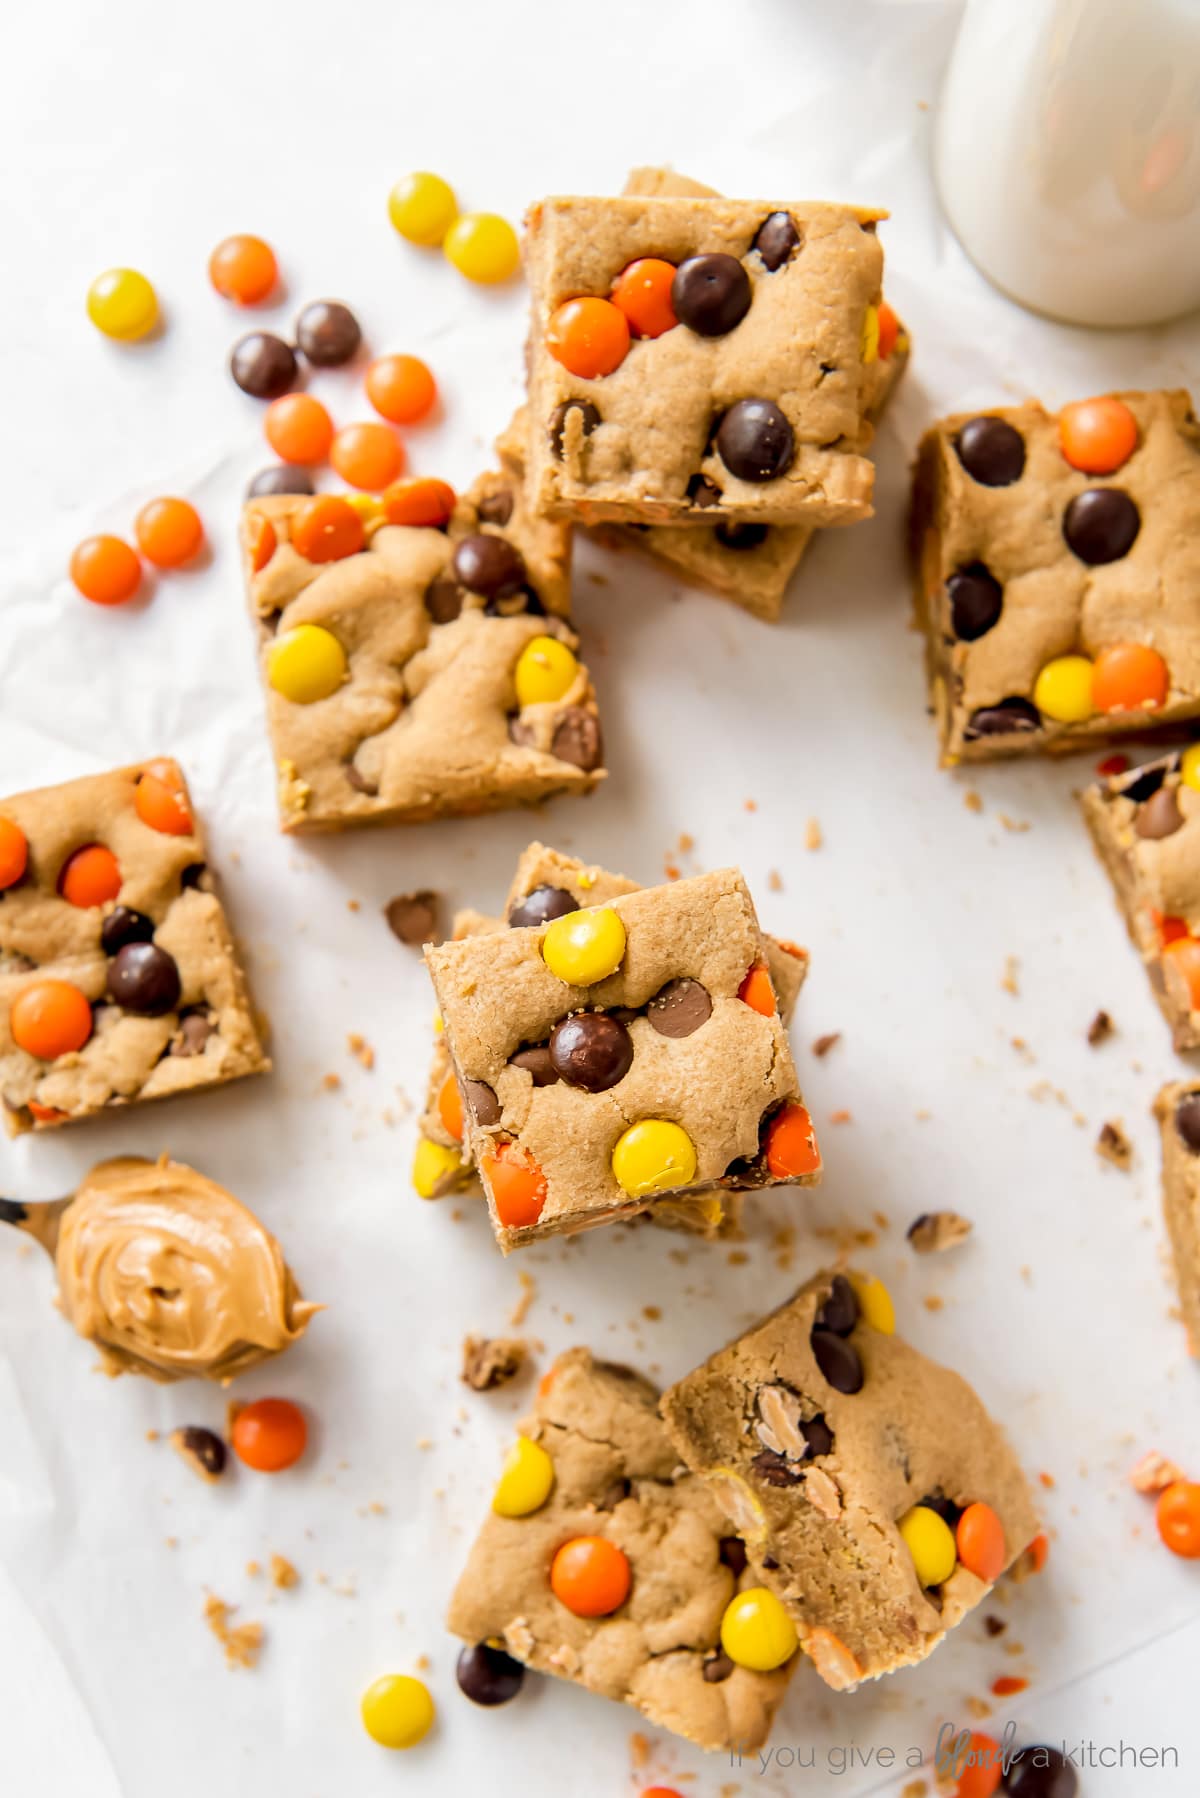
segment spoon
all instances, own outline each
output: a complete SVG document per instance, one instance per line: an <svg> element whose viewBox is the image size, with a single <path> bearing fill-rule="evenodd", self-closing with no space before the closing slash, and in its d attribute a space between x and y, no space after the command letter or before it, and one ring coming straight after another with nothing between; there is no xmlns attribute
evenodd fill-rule
<svg viewBox="0 0 1200 1798"><path fill-rule="evenodd" d="M22 1202L0 1197L0 1223L6 1223L29 1235L42 1246L51 1258L55 1259L62 1216L73 1200L73 1196L27 1205Z"/></svg>

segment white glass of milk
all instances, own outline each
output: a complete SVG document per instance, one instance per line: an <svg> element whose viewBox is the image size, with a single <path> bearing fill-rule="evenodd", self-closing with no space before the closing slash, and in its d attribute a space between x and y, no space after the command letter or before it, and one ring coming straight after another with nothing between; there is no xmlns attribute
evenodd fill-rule
<svg viewBox="0 0 1200 1798"><path fill-rule="evenodd" d="M940 99L935 141L935 176L945 211L967 253L991 280L1016 300L1038 311L1081 325L1144 326L1200 307L1200 0L968 0Z"/></svg>

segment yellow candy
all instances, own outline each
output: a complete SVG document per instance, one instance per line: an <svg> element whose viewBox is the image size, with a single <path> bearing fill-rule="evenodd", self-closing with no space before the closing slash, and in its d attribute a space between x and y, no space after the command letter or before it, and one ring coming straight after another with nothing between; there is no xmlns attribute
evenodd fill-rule
<svg viewBox="0 0 1200 1798"><path fill-rule="evenodd" d="M441 1035L444 1031L444 1021L441 1013L439 1009L435 1009L432 1018L432 1024L435 1035Z"/></svg>
<svg viewBox="0 0 1200 1798"><path fill-rule="evenodd" d="M459 216L446 232L443 247L447 259L467 278L480 284L495 284L508 280L519 266L520 256L518 239L513 227L504 218L488 213L473 213Z"/></svg>
<svg viewBox="0 0 1200 1798"><path fill-rule="evenodd" d="M765 1673L782 1665L797 1651L798 1639L794 1624L779 1599L766 1588L749 1588L736 1595L725 1610L720 1627L720 1641L725 1652L737 1665Z"/></svg>
<svg viewBox="0 0 1200 1798"><path fill-rule="evenodd" d="M395 185L389 197L388 206L390 220L396 231L408 241L425 246L436 246L441 244L457 215L457 201L453 189L440 177L425 170L407 176Z"/></svg>
<svg viewBox="0 0 1200 1798"><path fill-rule="evenodd" d="M888 1335L894 1334L896 1325L895 1309L890 1293L882 1281L876 1277L849 1274L847 1278L858 1300L861 1318L869 1325L881 1333Z"/></svg>
<svg viewBox="0 0 1200 1798"><path fill-rule="evenodd" d="M369 535L386 522L386 514L380 500L374 495L362 492L352 492L341 495L358 515L363 525L365 532Z"/></svg>
<svg viewBox="0 0 1200 1798"><path fill-rule="evenodd" d="M520 706L554 702L562 698L574 682L578 669L577 658L556 638L543 635L535 638L525 647L517 661L514 676L517 701Z"/></svg>
<svg viewBox="0 0 1200 1798"><path fill-rule="evenodd" d="M911 1509L899 1520L898 1528L912 1557L919 1582L924 1589L939 1586L953 1573L957 1558L955 1535L940 1515L928 1506L918 1504Z"/></svg>
<svg viewBox="0 0 1200 1798"><path fill-rule="evenodd" d="M328 697L342 685L347 673L346 655L337 638L323 627L311 624L300 624L276 639L270 649L268 659L268 679L272 688L293 703L306 705Z"/></svg>
<svg viewBox="0 0 1200 1798"><path fill-rule="evenodd" d="M435 1719L435 1706L429 1691L421 1681L411 1676L394 1674L380 1677L364 1693L361 1702L361 1715L366 1732L380 1745L392 1749L407 1749L419 1743L428 1733Z"/></svg>
<svg viewBox="0 0 1200 1798"><path fill-rule="evenodd" d="M1180 770L1182 784L1200 792L1200 742L1186 749L1182 754Z"/></svg>
<svg viewBox="0 0 1200 1798"><path fill-rule="evenodd" d="M589 986L610 976L619 966L626 949L626 933L620 918L611 908L604 907L572 912L553 920L547 928L541 944L543 958L550 971L566 983L577 986Z"/></svg>
<svg viewBox="0 0 1200 1798"><path fill-rule="evenodd" d="M695 1178L697 1167L696 1152L689 1136L678 1124L665 1120L643 1119L628 1128L617 1141L612 1154L612 1169L619 1186L632 1197L642 1197L661 1191L687 1185Z"/></svg>
<svg viewBox="0 0 1200 1798"><path fill-rule="evenodd" d="M879 310L876 306L872 305L867 308L864 317L861 338L861 351L862 361L868 365L878 358L880 335Z"/></svg>
<svg viewBox="0 0 1200 1798"><path fill-rule="evenodd" d="M145 336L155 325L158 315L158 304L154 288L147 278L138 271L125 268L113 268L98 276L87 292L87 311L91 322L106 336L121 341L135 341Z"/></svg>
<svg viewBox="0 0 1200 1798"><path fill-rule="evenodd" d="M1055 721L1065 723L1085 721L1093 715L1092 689L1093 685L1093 664L1088 658L1077 655L1058 657L1046 664L1038 674L1033 696L1036 707L1044 715Z"/></svg>
<svg viewBox="0 0 1200 1798"><path fill-rule="evenodd" d="M418 1142L413 1161L412 1177L414 1188L422 1198L431 1199L442 1195L468 1171L458 1152L423 1136Z"/></svg>
<svg viewBox="0 0 1200 1798"><path fill-rule="evenodd" d="M549 1497L555 1478L553 1461L546 1451L527 1437L518 1436L505 1461L493 1495L492 1508L499 1515L512 1518L528 1515L540 1509Z"/></svg>

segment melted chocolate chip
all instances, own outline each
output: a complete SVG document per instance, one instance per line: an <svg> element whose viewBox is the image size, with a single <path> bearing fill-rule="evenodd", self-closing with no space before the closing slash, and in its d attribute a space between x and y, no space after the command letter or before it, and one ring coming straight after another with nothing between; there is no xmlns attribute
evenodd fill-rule
<svg viewBox="0 0 1200 1798"><path fill-rule="evenodd" d="M248 498L283 494L312 495L315 491L312 476L307 470L282 464L262 469L249 483L246 492Z"/></svg>
<svg viewBox="0 0 1200 1798"><path fill-rule="evenodd" d="M493 493L486 495L479 500L477 510L480 521L503 527L509 523L514 509L514 497L510 489L500 489Z"/></svg>
<svg viewBox="0 0 1200 1798"><path fill-rule="evenodd" d="M457 582L468 590L489 600L508 598L521 594L527 583L526 567L520 552L505 538L489 533L476 533L463 538L456 544L452 559L452 571Z"/></svg>
<svg viewBox="0 0 1200 1798"><path fill-rule="evenodd" d="M101 947L106 956L114 956L127 944L148 942L152 940L155 928L154 921L146 915L129 907L118 905L104 919L101 927L100 938Z"/></svg>
<svg viewBox="0 0 1200 1798"><path fill-rule="evenodd" d="M269 332L252 332L237 341L230 356L230 371L235 382L242 391L255 398L274 400L290 390L297 377L298 367L294 351L283 339Z"/></svg>
<svg viewBox="0 0 1200 1798"><path fill-rule="evenodd" d="M728 1567L736 1578L741 1576L747 1565L747 1555L744 1543L739 1536L724 1536L719 1540L719 1558L722 1564Z"/></svg>
<svg viewBox="0 0 1200 1798"><path fill-rule="evenodd" d="M1011 697L976 710L965 725L964 735L968 740L979 737L1024 734L1041 729L1042 721L1037 708L1029 701L1019 697Z"/></svg>
<svg viewBox="0 0 1200 1798"><path fill-rule="evenodd" d="M793 218L787 211L780 210L772 213L765 219L754 238L752 248L758 251L765 267L770 272L776 272L790 257L801 242L801 234Z"/></svg>
<svg viewBox="0 0 1200 1798"><path fill-rule="evenodd" d="M181 1016L179 1032L170 1044L169 1054L176 1057L189 1057L202 1053L210 1037L215 1034L216 1027L206 1013L199 1011L191 1011Z"/></svg>
<svg viewBox="0 0 1200 1798"><path fill-rule="evenodd" d="M842 1336L823 1329L814 1328L810 1340L813 1353L823 1377L835 1391L848 1395L857 1393L863 1385L864 1375L861 1359L852 1343Z"/></svg>
<svg viewBox="0 0 1200 1798"><path fill-rule="evenodd" d="M134 941L121 948L108 966L107 989L113 1000L127 1010L143 1016L161 1016L175 1009L181 994L181 980L176 962L165 950L150 942Z"/></svg>
<svg viewBox="0 0 1200 1798"><path fill-rule="evenodd" d="M753 1457L750 1463L752 1470L769 1485L780 1487L799 1485L803 1477L801 1466L776 1451L765 1449Z"/></svg>
<svg viewBox="0 0 1200 1798"><path fill-rule="evenodd" d="M966 471L976 482L991 487L1007 486L1018 480L1023 473L1026 457L1025 444L1019 432L1005 420L987 415L974 418L962 427L955 445L960 462Z"/></svg>
<svg viewBox="0 0 1200 1798"><path fill-rule="evenodd" d="M991 630L999 620L1003 609L1003 590L1000 584L982 563L976 563L958 571L949 578L947 585L953 632L960 641L975 641Z"/></svg>
<svg viewBox="0 0 1200 1798"><path fill-rule="evenodd" d="M1171 764L1166 760L1149 764L1125 777L1119 778L1115 789L1124 797L1139 804L1148 799L1160 789Z"/></svg>
<svg viewBox="0 0 1200 1798"><path fill-rule="evenodd" d="M362 773L353 762L348 762L345 768L347 782L354 790L366 796L377 796L379 792L378 781Z"/></svg>
<svg viewBox="0 0 1200 1798"><path fill-rule="evenodd" d="M462 588L454 578L443 575L434 579L427 588L424 597L425 607L434 623L441 624L452 622L461 614L465 596Z"/></svg>
<svg viewBox="0 0 1200 1798"><path fill-rule="evenodd" d="M846 1336L854 1329L859 1317L859 1304L853 1288L842 1274L834 1274L832 1281L831 1290L817 1311L814 1320L814 1328L831 1331L840 1336Z"/></svg>
<svg viewBox="0 0 1200 1798"><path fill-rule="evenodd" d="M833 1451L834 1437L823 1415L819 1414L810 1419L800 1421L800 1430L805 1439L811 1457L823 1456Z"/></svg>
<svg viewBox="0 0 1200 1798"><path fill-rule="evenodd" d="M1003 1779L1003 1791L1011 1798L1075 1798L1079 1788L1077 1771L1060 1751L1050 1746L1034 1745L1017 1751Z"/></svg>
<svg viewBox="0 0 1200 1798"><path fill-rule="evenodd" d="M539 1045L521 1049L510 1057L510 1065L520 1067L529 1073L535 1089L555 1084L559 1077L551 1059L548 1045Z"/></svg>
<svg viewBox="0 0 1200 1798"><path fill-rule="evenodd" d="M538 926L579 909L579 904L574 895L564 888L544 884L536 887L511 907L508 916L508 924L513 928Z"/></svg>
<svg viewBox="0 0 1200 1798"><path fill-rule="evenodd" d="M585 772L592 772L602 763L603 747L599 722L595 714L581 707L570 707L560 715L555 725L550 747L553 756Z"/></svg>
<svg viewBox="0 0 1200 1798"><path fill-rule="evenodd" d="M496 1094L492 1087L484 1082L476 1080L465 1080L464 1085L466 1101L477 1123L482 1127L487 1128L499 1122L502 1109Z"/></svg>
<svg viewBox="0 0 1200 1798"><path fill-rule="evenodd" d="M723 521L714 527L714 536L723 547L736 551L746 551L758 548L767 540L769 528L766 524L734 521Z"/></svg>
<svg viewBox="0 0 1200 1798"><path fill-rule="evenodd" d="M554 410L550 418L549 433L551 448L555 459L561 461L564 455L564 437L567 418L572 411L579 412L581 433L585 438L591 434L601 422L601 414L590 400L572 399L560 403Z"/></svg>
<svg viewBox="0 0 1200 1798"><path fill-rule="evenodd" d="M709 253L688 258L677 267L671 289L671 304L677 319L699 335L713 337L725 335L739 324L750 308L753 290L746 270L736 258L724 253Z"/></svg>
<svg viewBox="0 0 1200 1798"><path fill-rule="evenodd" d="M1139 807L1134 823L1135 834L1140 838L1148 840L1160 840L1172 835L1181 828L1184 822L1174 789L1161 784L1157 791Z"/></svg>
<svg viewBox="0 0 1200 1798"><path fill-rule="evenodd" d="M207 864L203 862L196 862L187 865L183 870L180 876L180 882L181 890L198 889L212 891L212 882L207 878L208 872Z"/></svg>
<svg viewBox="0 0 1200 1798"><path fill-rule="evenodd" d="M361 343L361 330L353 313L342 303L335 301L317 301L303 308L296 321L295 334L299 348L310 362L319 367L341 366L353 357Z"/></svg>
<svg viewBox="0 0 1200 1798"><path fill-rule="evenodd" d="M707 1683L720 1683L729 1678L735 1669L732 1659L721 1649L705 1660L702 1665L702 1678Z"/></svg>
<svg viewBox="0 0 1200 1798"><path fill-rule="evenodd" d="M407 946L418 947L425 943L440 941L439 922L439 894L433 890L424 889L397 895L384 907L384 915L389 928L399 941Z"/></svg>
<svg viewBox="0 0 1200 1798"><path fill-rule="evenodd" d="M1200 1155L1200 1092L1186 1094L1179 1102L1175 1114L1175 1125L1180 1138L1191 1153Z"/></svg>
<svg viewBox="0 0 1200 1798"><path fill-rule="evenodd" d="M561 1079L590 1093L607 1091L618 1084L629 1070L633 1060L633 1044L628 1028L604 1012L575 1013L554 1026L549 1041L550 1061Z"/></svg>
<svg viewBox="0 0 1200 1798"><path fill-rule="evenodd" d="M781 410L770 400L749 398L737 402L726 412L716 433L716 449L725 465L735 477L757 484L778 478L790 465L794 451L794 439L791 427Z"/></svg>
<svg viewBox="0 0 1200 1798"><path fill-rule="evenodd" d="M671 980L650 1000L646 1008L647 1019L656 1032L665 1037L679 1039L688 1037L707 1022L712 1012L712 1001L707 989L697 980L685 977Z"/></svg>
<svg viewBox="0 0 1200 1798"><path fill-rule="evenodd" d="M485 1642L462 1648L456 1663L456 1679L460 1689L469 1700L478 1705L492 1707L504 1704L516 1697L522 1686L525 1675L524 1665L503 1651Z"/></svg>
<svg viewBox="0 0 1200 1798"><path fill-rule="evenodd" d="M1093 487L1079 494L1068 505L1063 521L1063 536L1072 552L1084 563L1091 566L1108 564L1125 556L1137 538L1140 528L1140 515L1136 504L1128 494L1119 488Z"/></svg>
<svg viewBox="0 0 1200 1798"><path fill-rule="evenodd" d="M686 495L693 505L701 509L706 509L719 505L721 500L721 489L707 476L697 473L690 477L686 490Z"/></svg>
<svg viewBox="0 0 1200 1798"><path fill-rule="evenodd" d="M218 1478L224 1470L227 1460L226 1444L212 1431L202 1426L184 1426L177 1431L176 1445L181 1453L196 1463L200 1471L209 1478Z"/></svg>

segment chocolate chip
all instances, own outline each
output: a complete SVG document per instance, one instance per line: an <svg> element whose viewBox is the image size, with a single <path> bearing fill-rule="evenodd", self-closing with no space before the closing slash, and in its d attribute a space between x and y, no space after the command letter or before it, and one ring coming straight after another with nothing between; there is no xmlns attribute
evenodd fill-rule
<svg viewBox="0 0 1200 1798"><path fill-rule="evenodd" d="M671 289L671 303L677 319L698 334L707 337L722 336L733 330L745 316L751 305L753 291L747 271L736 258L724 253L709 253L688 258L677 267Z"/></svg>
<svg viewBox="0 0 1200 1798"><path fill-rule="evenodd" d="M379 785L377 780L362 773L352 761L345 765L345 772L348 783L354 790L366 796L377 796L379 792Z"/></svg>
<svg viewBox="0 0 1200 1798"><path fill-rule="evenodd" d="M456 1678L460 1689L467 1698L477 1705L493 1707L507 1703L518 1695L525 1676L525 1667L504 1651L485 1642L462 1648L456 1663Z"/></svg>
<svg viewBox="0 0 1200 1798"><path fill-rule="evenodd" d="M720 1683L729 1678L734 1670L734 1661L721 1649L705 1660L702 1665L702 1678L707 1683Z"/></svg>
<svg viewBox="0 0 1200 1798"><path fill-rule="evenodd" d="M721 489L708 477L700 473L692 475L687 483L686 495L693 505L701 509L706 509L719 505L721 500Z"/></svg>
<svg viewBox="0 0 1200 1798"><path fill-rule="evenodd" d="M679 1039L688 1037L706 1023L712 1012L712 1001L707 989L697 980L685 977L671 980L650 1000L646 1008L647 1019L657 1033L669 1038Z"/></svg>
<svg viewBox="0 0 1200 1798"><path fill-rule="evenodd" d="M172 1433L170 1440L179 1453L193 1465L195 1470L208 1479L217 1479L225 1469L227 1458L226 1444L212 1431L202 1426L183 1426Z"/></svg>
<svg viewBox="0 0 1200 1798"><path fill-rule="evenodd" d="M744 1572L747 1565L747 1555L744 1543L739 1536L724 1536L719 1540L719 1558L722 1564L728 1567L736 1578Z"/></svg>
<svg viewBox="0 0 1200 1798"><path fill-rule="evenodd" d="M510 1057L510 1065L519 1067L530 1073L535 1089L555 1084L559 1077L551 1060L548 1045L540 1045L521 1049Z"/></svg>
<svg viewBox="0 0 1200 1798"><path fill-rule="evenodd" d="M986 1614L983 1619L986 1634L992 1639L1004 1634L1008 1626L1005 1620L993 1614Z"/></svg>
<svg viewBox="0 0 1200 1798"><path fill-rule="evenodd" d="M974 563L958 571L949 578L947 585L954 634L961 641L974 642L991 630L1000 618L1003 606L1003 590L1000 584L982 563Z"/></svg>
<svg viewBox="0 0 1200 1798"><path fill-rule="evenodd" d="M509 523L514 509L514 498L511 490L504 488L484 496L478 502L477 511L480 521L503 527Z"/></svg>
<svg viewBox="0 0 1200 1798"><path fill-rule="evenodd" d="M311 495L315 492L312 476L307 470L286 465L276 465L261 470L251 481L246 490L247 498L282 494Z"/></svg>
<svg viewBox="0 0 1200 1798"><path fill-rule="evenodd" d="M580 427L584 437L590 436L602 420L597 408L590 400L572 399L560 403L551 414L549 429L550 444L555 459L561 461L564 455L564 437L567 418L572 410L580 414Z"/></svg>
<svg viewBox="0 0 1200 1798"><path fill-rule="evenodd" d="M551 1033L549 1041L550 1061L561 1079L590 1093L608 1091L623 1079L633 1062L633 1044L628 1028L604 1012L577 1013L559 1022Z"/></svg>
<svg viewBox="0 0 1200 1798"><path fill-rule="evenodd" d="M831 1290L817 1311L814 1320L814 1328L829 1331L841 1336L849 1335L859 1319L859 1305L854 1289L843 1275L835 1274L832 1280Z"/></svg>
<svg viewBox="0 0 1200 1798"><path fill-rule="evenodd" d="M434 579L427 588L424 597L424 604L433 622L440 624L452 622L461 614L465 596L462 587L451 577L443 575Z"/></svg>
<svg viewBox="0 0 1200 1798"><path fill-rule="evenodd" d="M544 616L545 609L535 592L527 586L515 592L498 596L487 600L484 607L485 614L494 617L508 617L524 615L535 616Z"/></svg>
<svg viewBox="0 0 1200 1798"><path fill-rule="evenodd" d="M17 1201L6 1198L0 1196L0 1222L17 1226L27 1220L29 1214L26 1206Z"/></svg>
<svg viewBox="0 0 1200 1798"><path fill-rule="evenodd" d="M582 707L570 707L560 715L555 725L550 747L553 756L585 772L591 772L601 765L603 758L603 747L599 722L595 714Z"/></svg>
<svg viewBox="0 0 1200 1798"><path fill-rule="evenodd" d="M405 945L418 947L427 942L440 941L439 920L439 895L433 890L423 889L414 892L398 895L391 899L384 908L384 915L391 932Z"/></svg>
<svg viewBox="0 0 1200 1798"><path fill-rule="evenodd" d="M1191 1153L1200 1154L1200 1091L1186 1094L1179 1102L1175 1114L1175 1123L1178 1134Z"/></svg>
<svg viewBox="0 0 1200 1798"><path fill-rule="evenodd" d="M918 1501L921 1505L934 1511L948 1526L952 1531L956 1529L963 1510L938 1490L925 1496Z"/></svg>
<svg viewBox="0 0 1200 1798"><path fill-rule="evenodd" d="M205 1012L191 1011L181 1016L179 1032L170 1045L169 1054L176 1057L189 1057L202 1053L210 1037L214 1035L216 1028Z"/></svg>
<svg viewBox="0 0 1200 1798"><path fill-rule="evenodd" d="M1063 522L1063 536L1071 550L1081 561L1090 566L1107 564L1126 556L1137 537L1140 529L1140 515L1136 504L1128 494L1117 488L1093 487L1079 494L1068 505Z"/></svg>
<svg viewBox="0 0 1200 1798"><path fill-rule="evenodd" d="M745 551L758 548L766 541L769 534L769 526L760 523L729 521L723 521L714 527L715 538L725 548L737 551Z"/></svg>
<svg viewBox="0 0 1200 1798"><path fill-rule="evenodd" d="M180 882L181 890L199 889L207 891L212 891L211 881L207 878L208 874L207 864L203 862L196 862L187 865L183 870L180 876Z"/></svg>
<svg viewBox="0 0 1200 1798"><path fill-rule="evenodd" d="M1134 824L1135 833L1140 838L1148 840L1160 840L1172 835L1181 828L1184 822L1174 789L1161 784L1158 789L1138 810Z"/></svg>
<svg viewBox="0 0 1200 1798"><path fill-rule="evenodd" d="M122 947L108 966L107 989L113 1000L127 1010L143 1016L161 1016L175 1009L181 995L181 982L178 967L172 956L152 942L134 941Z"/></svg>
<svg viewBox="0 0 1200 1798"><path fill-rule="evenodd" d="M152 940L155 928L154 921L146 915L129 907L118 905L103 920L100 935L100 944L105 955L114 956L127 944L148 942Z"/></svg>
<svg viewBox="0 0 1200 1798"><path fill-rule="evenodd" d="M1116 790L1124 797L1139 804L1148 799L1161 788L1170 764L1168 760L1149 764L1126 777L1118 779Z"/></svg>
<svg viewBox="0 0 1200 1798"><path fill-rule="evenodd" d="M968 741L972 738L1024 734L1041 729L1042 721L1037 708L1029 701L1019 697L1010 697L978 709L972 713L963 732Z"/></svg>
<svg viewBox="0 0 1200 1798"><path fill-rule="evenodd" d="M794 440L791 427L781 410L770 400L750 398L736 402L725 414L716 434L716 449L725 465L736 478L757 483L773 480L783 474L791 463L794 450Z"/></svg>
<svg viewBox="0 0 1200 1798"><path fill-rule="evenodd" d="M508 914L508 922L511 927L534 927L580 909L578 900L566 889L547 884L542 884L534 888L522 899L514 903Z"/></svg>
<svg viewBox="0 0 1200 1798"><path fill-rule="evenodd" d="M780 1564L778 1560L771 1556L765 1555L762 1559L762 1565L765 1570L770 1571L774 1571L779 1569Z"/></svg>
<svg viewBox="0 0 1200 1798"><path fill-rule="evenodd" d="M778 1487L799 1485L803 1477L801 1467L776 1451L765 1449L753 1457L750 1463L752 1470L768 1484Z"/></svg>
<svg viewBox="0 0 1200 1798"><path fill-rule="evenodd" d="M1025 444L1019 432L1006 420L986 415L973 418L961 429L955 445L962 466L975 481L989 487L1007 486L1018 480L1023 473L1026 457Z"/></svg>
<svg viewBox="0 0 1200 1798"><path fill-rule="evenodd" d="M521 593L527 580L525 563L518 550L505 538L489 533L477 533L465 537L456 544L451 564L454 577L464 588L489 600L512 596Z"/></svg>
<svg viewBox="0 0 1200 1798"><path fill-rule="evenodd" d="M310 362L319 367L341 366L353 357L361 343L361 331L355 316L344 304L334 301L317 301L305 307L296 319L295 334L299 348Z"/></svg>
<svg viewBox="0 0 1200 1798"><path fill-rule="evenodd" d="M475 1080L465 1080L464 1085L466 1101L477 1123L482 1127L486 1128L499 1122L502 1109L496 1094L490 1085L484 1082Z"/></svg>
<svg viewBox="0 0 1200 1798"><path fill-rule="evenodd" d="M235 382L242 391L255 398L274 400L289 391L297 377L298 367L293 348L273 333L255 331L246 335L236 343L230 357L230 371Z"/></svg>
<svg viewBox="0 0 1200 1798"><path fill-rule="evenodd" d="M863 1385L864 1375L861 1360L853 1344L843 1337L826 1330L813 1328L810 1340L813 1353L823 1377L835 1391L848 1395L857 1393Z"/></svg>
<svg viewBox="0 0 1200 1798"><path fill-rule="evenodd" d="M806 1442L811 1457L823 1456L833 1451L834 1437L823 1415L819 1414L811 1418L800 1422L800 1430Z"/></svg>
<svg viewBox="0 0 1200 1798"><path fill-rule="evenodd" d="M1075 1798L1078 1791L1078 1778L1076 1770L1060 1751L1050 1746L1034 1745L1015 1751L1003 1780L1003 1790L1012 1798Z"/></svg>
<svg viewBox="0 0 1200 1798"><path fill-rule="evenodd" d="M622 1476L613 1480L601 1495L598 1508L610 1510L614 1509L632 1494L632 1480ZM629 1370L621 1370L627 1378Z"/></svg>
<svg viewBox="0 0 1200 1798"><path fill-rule="evenodd" d="M768 272L776 272L789 258L801 242L801 234L792 216L786 211L781 210L772 213L765 219L754 238L752 248L757 250Z"/></svg>

